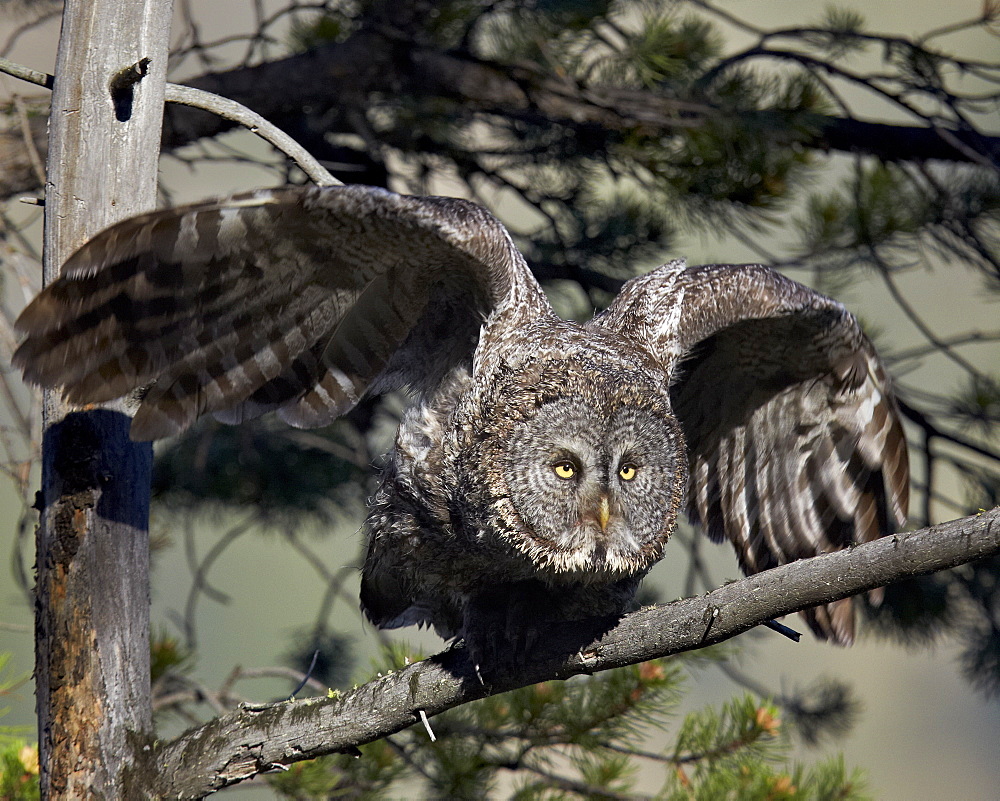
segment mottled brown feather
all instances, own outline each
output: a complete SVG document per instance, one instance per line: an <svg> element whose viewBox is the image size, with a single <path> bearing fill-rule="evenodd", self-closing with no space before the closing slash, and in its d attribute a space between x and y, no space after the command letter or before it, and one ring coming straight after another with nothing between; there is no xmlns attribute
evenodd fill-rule
<svg viewBox="0 0 1000 801"><path fill-rule="evenodd" d="M295 188L255 192L143 215L115 226L92 239L67 261L62 276L24 310L16 326L28 336L13 358L31 383L62 388L68 401L79 404L108 401L142 385L152 384L133 423L132 436L145 440L181 432L203 413L216 412L226 419L243 420L275 407L286 407L285 419L304 426L328 422L351 407L376 382L381 392L408 383L424 389L428 375L406 369L406 340L413 335L423 347L449 332L415 332L434 287L447 284L456 329L477 328L491 312L516 303L538 313L549 307L504 228L480 206L454 199L405 197L369 187ZM445 343L440 351L453 361L471 360L475 341L468 340L461 351ZM447 363L437 368L430 382L447 372ZM385 369L395 359L391 383Z"/></svg>
<svg viewBox="0 0 1000 801"><path fill-rule="evenodd" d="M601 319L602 324L619 331L633 331L671 376L671 396L686 437L692 477L688 514L715 539L732 541L744 571L751 573L800 558L839 549L895 531L905 523L908 494L908 469L904 438L889 378L855 319L839 304L760 265L688 267L676 261L628 283ZM854 639L853 609L849 600L808 611L805 619L818 635L846 645Z"/></svg>
<svg viewBox="0 0 1000 801"><path fill-rule="evenodd" d="M370 540L362 583L362 604L378 626L430 623L449 635L464 631L472 598L483 585L541 579L557 616L622 610L665 543L685 493L690 517L714 539L733 542L742 570L751 573L881 536L904 524L908 497L908 456L889 377L857 322L841 305L761 265L688 267L677 261L627 283L607 311L583 326L556 317L503 226L480 206L457 199L406 197L366 186L262 190L143 215L103 231L69 259L60 278L28 305L16 325L26 337L13 359L32 383L62 389L67 401L82 404L106 401L147 386L131 430L137 440L180 433L204 413L235 424L272 410L297 427L324 425L350 409L362 396L409 385L419 397L403 422L369 518ZM556 399L567 404L567 420L581 440L626 408L655 436L661 509L640 503L634 527L581 561L562 521L544 534L526 527L506 482L522 467L508 464L510 437ZM855 635L850 599L803 613L816 634L846 645ZM545 498L540 495L528 504L545 524ZM663 530L635 533L655 517ZM598 564L613 550L619 562Z"/></svg>

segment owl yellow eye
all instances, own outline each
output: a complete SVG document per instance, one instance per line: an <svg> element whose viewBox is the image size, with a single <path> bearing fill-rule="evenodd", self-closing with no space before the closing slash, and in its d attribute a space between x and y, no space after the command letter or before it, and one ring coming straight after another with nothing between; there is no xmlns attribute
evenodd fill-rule
<svg viewBox="0 0 1000 801"><path fill-rule="evenodd" d="M553 465L553 470L558 477L562 479L572 479L576 473L576 467L572 462L566 461L562 461Z"/></svg>
<svg viewBox="0 0 1000 801"><path fill-rule="evenodd" d="M620 467L619 472L620 478L625 481L630 481L635 478L637 470L633 465L625 464Z"/></svg>

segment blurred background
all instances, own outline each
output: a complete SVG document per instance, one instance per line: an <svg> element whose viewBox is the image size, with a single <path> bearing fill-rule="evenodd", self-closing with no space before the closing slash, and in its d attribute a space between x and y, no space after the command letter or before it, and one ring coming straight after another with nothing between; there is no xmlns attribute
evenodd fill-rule
<svg viewBox="0 0 1000 801"><path fill-rule="evenodd" d="M677 256L696 262L765 262L839 299L861 319L896 377L911 446L913 528L995 507L1000 486L996 424L1000 415L1000 179L1000 9L995 1L824 3L801 0L703 2L290 2L278 0L177 0L171 79L235 97L296 137L342 181L386 185L400 192L465 196L482 201L508 224L561 314L582 319L607 303L624 280ZM159 443L154 481L152 614L160 725L167 736L243 700L285 697L318 652L314 691L363 681L380 664L385 637L363 623L356 602L365 500L405 399L392 397L363 404L337 425L317 432L293 431L267 419L233 429L208 421L178 441ZM874 798L996 798L1000 787L1000 602L995 561L896 586L881 609L865 611L855 647L840 650L805 636L797 645L767 630L742 634L720 659L684 663L684 693L671 719L748 691L776 702L789 731L784 747L805 764L842 753L848 768L864 768ZM0 181L4 343L2 425L7 480L0 482L0 654L11 654L0 675L0 727L31 726L33 494L37 484L37 402L9 368L13 318L37 289L41 210L19 199L40 196L45 117L44 90L1 75ZM301 173L259 139L200 112L170 109L160 170L163 203L175 204L248 188L303 181ZM664 601L712 588L739 575L734 555L684 526L648 580L643 599ZM58 2L0 2L0 55L37 70L52 72L59 27ZM310 80L294 55L313 52L334 60L361 30L393 42L340 80ZM525 94L490 94L475 71L488 62L514 78ZM429 654L443 646L433 635L404 629L391 637ZM655 794L664 781L662 765L642 766L634 792ZM262 782L227 793L272 798L276 790ZM418 64L443 64L421 75Z"/></svg>

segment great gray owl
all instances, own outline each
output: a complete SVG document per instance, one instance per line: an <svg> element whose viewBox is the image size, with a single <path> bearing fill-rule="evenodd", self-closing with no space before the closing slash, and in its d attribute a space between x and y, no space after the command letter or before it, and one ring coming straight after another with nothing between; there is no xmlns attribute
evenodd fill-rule
<svg viewBox="0 0 1000 801"><path fill-rule="evenodd" d="M908 502L907 452L889 380L869 340L843 306L761 265L689 267L674 261L627 283L608 309L582 325L557 317L504 227L480 206L459 199L403 196L366 186L262 190L140 216L107 229L76 252L55 281L26 308L16 324L27 336L13 359L31 383L61 388L72 404L101 403L147 386L130 431L141 441L178 434L206 412L233 424L272 410L293 426L323 426L353 407L362 396L409 386L416 398L405 414L370 512L361 597L367 616L380 627L430 623L443 636L517 638L520 625L621 613L665 547L681 508L714 539L732 541L744 571L752 572L881 536L903 523ZM805 613L817 634L845 644L853 639L853 609L849 599Z"/></svg>

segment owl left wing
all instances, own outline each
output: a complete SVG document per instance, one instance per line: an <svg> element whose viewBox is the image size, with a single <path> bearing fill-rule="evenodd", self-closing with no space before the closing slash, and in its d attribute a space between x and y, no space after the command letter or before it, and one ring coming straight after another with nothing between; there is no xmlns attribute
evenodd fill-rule
<svg viewBox="0 0 1000 801"><path fill-rule="evenodd" d="M74 404L101 403L147 387L130 429L134 439L153 439L181 432L201 415L211 413L227 422L239 422L272 410L297 427L325 425L351 408L363 396L405 386L431 391L454 366L471 360L483 322L492 315L531 316L548 310L545 298L502 224L480 206L458 199L403 196L371 186L295 187L255 191L154 212L123 221L97 235L68 259L60 276L26 307L15 325L26 337L13 358L30 383L62 388L65 399Z"/></svg>
<svg viewBox="0 0 1000 801"><path fill-rule="evenodd" d="M669 378L672 406L685 432L690 466L689 514L715 541L732 541L744 571L751 574L785 563L874 539L902 527L907 514L909 478L906 444L890 380L873 347L854 318L842 305L761 265L687 267L676 261L627 283L614 303L594 322L628 334L660 364ZM854 618L850 598L804 612L813 631L842 645L854 641Z"/></svg>

